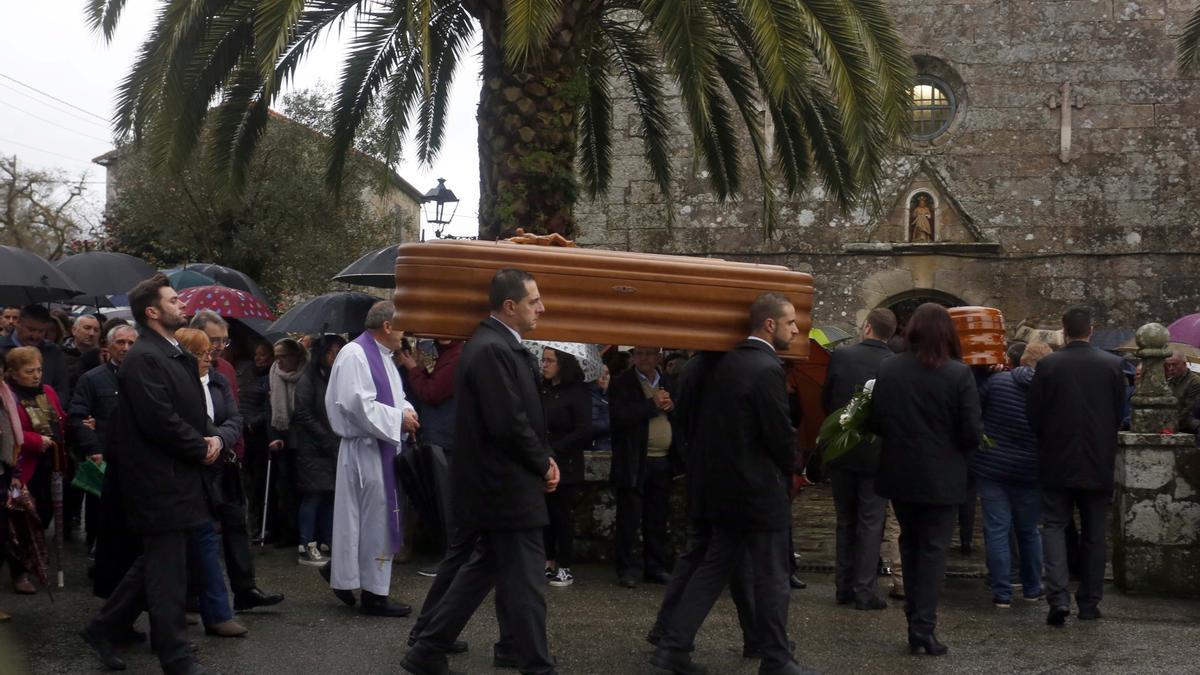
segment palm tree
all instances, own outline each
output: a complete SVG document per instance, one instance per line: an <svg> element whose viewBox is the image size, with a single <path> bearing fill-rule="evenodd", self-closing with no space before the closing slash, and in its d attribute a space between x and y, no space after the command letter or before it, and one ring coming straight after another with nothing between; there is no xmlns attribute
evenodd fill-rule
<svg viewBox="0 0 1200 675"><path fill-rule="evenodd" d="M843 209L873 190L883 159L906 128L912 63L882 0L167 0L129 75L120 87L114 125L119 134L144 140L160 165L176 170L200 147L206 167L235 190L244 183L248 161L267 121L268 107L321 37L349 25L352 37L333 114L327 181L336 189L361 120L372 105L382 105L387 162L398 159L402 140L413 131L420 161L432 163L444 138L448 94L457 63L479 34L482 47L482 83L478 113L481 237L496 237L523 226L527 231L573 234L572 208L581 190L594 199L610 186L614 97L628 97L636 111L646 162L666 201L671 199L671 96L676 93L712 190L721 201L740 194L747 158L760 178L766 231L774 227L778 182L790 194L803 189L814 172ZM89 21L107 38L112 36L125 0L89 0ZM768 149L764 115L771 116L774 152Z"/></svg>
<svg viewBox="0 0 1200 675"><path fill-rule="evenodd" d="M1193 74L1200 73L1200 6L1198 4L1178 40L1178 58L1179 70L1184 74Z"/></svg>

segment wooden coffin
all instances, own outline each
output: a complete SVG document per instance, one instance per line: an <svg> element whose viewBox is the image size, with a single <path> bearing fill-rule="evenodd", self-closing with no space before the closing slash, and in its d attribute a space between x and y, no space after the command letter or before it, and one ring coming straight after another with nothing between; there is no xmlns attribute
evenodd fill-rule
<svg viewBox="0 0 1200 675"><path fill-rule="evenodd" d="M795 304L801 336L783 357L806 359L810 342L804 339L811 325L812 277L780 266L760 265L702 258L480 241L436 241L401 245L397 250L395 300L398 323L408 333L432 337L466 338L488 314L487 293L491 278L498 269L515 266L535 276L547 310L528 338L592 343L657 346L701 350L727 350L748 335L748 307L758 295L769 290L786 295Z"/></svg>
<svg viewBox="0 0 1200 675"><path fill-rule="evenodd" d="M953 321L959 338L964 362L969 365L994 365L1007 363L1004 320L1001 312L994 308L974 306L954 307L948 310Z"/></svg>

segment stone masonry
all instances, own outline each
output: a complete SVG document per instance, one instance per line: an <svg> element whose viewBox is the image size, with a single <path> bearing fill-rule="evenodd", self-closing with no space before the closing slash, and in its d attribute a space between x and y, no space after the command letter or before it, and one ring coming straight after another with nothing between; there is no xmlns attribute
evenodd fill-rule
<svg viewBox="0 0 1200 675"><path fill-rule="evenodd" d="M615 111L614 185L605 199L578 204L578 239L584 246L710 256L780 264L815 274L815 323L854 324L869 308L931 293L950 302L1000 307L1012 327L1024 319L1054 325L1064 306L1084 300L1096 306L1099 327L1135 326L1150 321L1168 321L1200 308L1200 80L1181 78L1176 71L1174 42L1194 4L1193 0L892 0L892 12L913 53L918 72L941 81L958 103L947 131L929 141L914 141L889 163L878 203L841 214L818 186L782 202L780 231L765 239L754 179L750 179L743 200L719 205L708 190L682 117L674 127L675 200L665 207L646 169L630 106L619 100ZM909 242L909 200L921 190L930 194L938 232L933 243ZM675 209L675 227L666 228L665 208Z"/></svg>

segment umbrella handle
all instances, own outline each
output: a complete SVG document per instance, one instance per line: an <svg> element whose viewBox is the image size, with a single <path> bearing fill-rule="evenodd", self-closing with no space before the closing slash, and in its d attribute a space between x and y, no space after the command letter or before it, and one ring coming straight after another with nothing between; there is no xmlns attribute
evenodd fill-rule
<svg viewBox="0 0 1200 675"><path fill-rule="evenodd" d="M272 459L268 455L268 460L267 467L264 490L264 499L262 519L260 535L260 548L265 545L265 538L267 523L267 517L269 502L269 497Z"/></svg>

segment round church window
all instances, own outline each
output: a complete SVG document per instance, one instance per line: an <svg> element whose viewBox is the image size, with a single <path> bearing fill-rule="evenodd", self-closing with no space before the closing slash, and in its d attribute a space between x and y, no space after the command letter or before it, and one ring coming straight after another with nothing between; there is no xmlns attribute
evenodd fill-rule
<svg viewBox="0 0 1200 675"><path fill-rule="evenodd" d="M944 83L932 77L920 76L911 90L911 117L912 123L910 135L914 140L930 140L944 133L949 127L955 113L956 104L951 89Z"/></svg>

